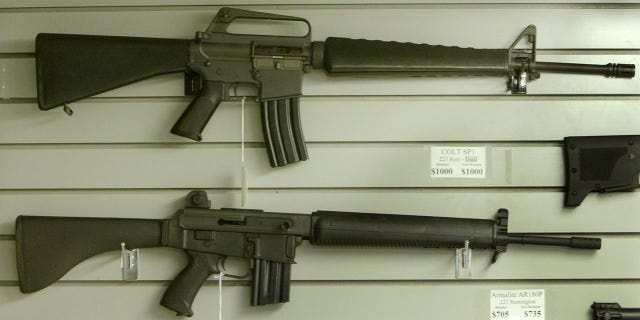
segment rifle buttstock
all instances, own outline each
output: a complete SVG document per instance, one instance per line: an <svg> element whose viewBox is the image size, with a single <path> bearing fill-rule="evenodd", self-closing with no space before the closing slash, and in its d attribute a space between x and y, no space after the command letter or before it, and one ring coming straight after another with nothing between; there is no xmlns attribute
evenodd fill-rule
<svg viewBox="0 0 640 320"><path fill-rule="evenodd" d="M58 280L75 266L86 259L101 253L121 249L121 243L125 242L127 246L135 248L155 247L167 245L162 237L164 220L146 219L100 218L68 217L19 216L16 220L16 237L17 265L20 289L24 293L29 293L37 291L46 287Z"/></svg>
<svg viewBox="0 0 640 320"><path fill-rule="evenodd" d="M39 33L36 38L36 66L38 105L41 110L47 110L158 75L184 71L189 61L189 40L133 37L63 34Z"/></svg>

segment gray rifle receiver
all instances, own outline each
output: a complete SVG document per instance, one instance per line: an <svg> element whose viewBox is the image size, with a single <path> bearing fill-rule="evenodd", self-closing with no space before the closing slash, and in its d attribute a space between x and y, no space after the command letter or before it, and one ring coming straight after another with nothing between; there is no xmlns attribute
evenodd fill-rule
<svg viewBox="0 0 640 320"><path fill-rule="evenodd" d="M36 59L38 104L40 109L47 110L158 75L185 72L185 95L197 95L171 129L171 133L200 142L202 132L221 101L237 99L230 91L240 85L257 86L261 110L264 140L271 166L278 167L308 159L299 110L303 73L313 69L323 69L331 75L378 76L503 76L508 78L507 89L513 93L526 93L527 82L539 78L541 72L553 72L602 75L609 77L632 78L635 73L635 64L612 64L600 65L542 62L536 61L536 27L529 25L508 49L480 49L421 44L330 37L323 41L311 41L311 25L303 18L229 8L221 8L205 32L197 32L194 40L42 33L36 36ZM286 36L237 34L227 31L235 19L290 21L306 24L308 33L302 36ZM528 42L528 48L522 49L516 46L523 40Z"/></svg>
<svg viewBox="0 0 640 320"><path fill-rule="evenodd" d="M206 192L197 190L187 195L185 208L178 211L169 219L145 219L19 216L16 221L17 265L20 289L24 293L35 292L52 284L80 262L100 253L121 249L121 242L132 248L157 247L165 246L184 250L189 258L187 266L180 272L164 294L161 304L183 316L193 315L191 306L199 289L210 275L221 271L225 257L237 257L251 260L251 306L289 302L291 266L294 262L296 247L306 240L312 245L413 247L420 248L462 248L466 242L471 249L494 249L493 263L501 252L505 252L508 244L555 246L583 249L601 249L601 239L580 237L562 238L508 233L508 213L506 209L499 209L496 220L326 211L319 211L309 214L281 213L242 209L211 209Z"/></svg>

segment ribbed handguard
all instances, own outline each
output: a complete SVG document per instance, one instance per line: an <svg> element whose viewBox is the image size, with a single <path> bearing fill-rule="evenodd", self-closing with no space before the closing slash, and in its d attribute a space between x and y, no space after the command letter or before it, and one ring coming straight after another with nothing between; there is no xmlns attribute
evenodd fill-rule
<svg viewBox="0 0 640 320"><path fill-rule="evenodd" d="M375 75L434 76L503 76L508 74L508 52L504 49L481 49L452 47L437 45L406 43L388 41L353 39L330 37L324 42L314 42L314 68L324 68L330 74Z"/></svg>
<svg viewBox="0 0 640 320"><path fill-rule="evenodd" d="M397 215L345 212L319 211L312 214L312 232L310 242L315 245L383 246L452 248L464 246L465 241L468 241L473 248L493 248L495 222L493 220Z"/></svg>

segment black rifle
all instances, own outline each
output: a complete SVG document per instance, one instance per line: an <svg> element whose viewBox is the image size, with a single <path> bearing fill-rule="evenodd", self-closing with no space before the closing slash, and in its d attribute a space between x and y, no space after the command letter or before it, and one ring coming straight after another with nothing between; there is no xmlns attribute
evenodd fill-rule
<svg viewBox="0 0 640 320"><path fill-rule="evenodd" d="M302 94L302 75L313 68L322 69L332 75L382 76L495 76L508 77L507 89L513 93L526 93L526 82L539 78L541 72L553 72L602 75L609 77L632 78L635 73L635 64L612 64L600 65L542 62L536 61L536 28L532 25L527 27L508 49L480 49L330 37L323 41L311 41L311 25L303 18L228 8L221 8L205 32L197 32L194 40L40 33L36 39L36 57L38 104L40 109L47 110L151 77L163 74L185 72L185 95L197 95L171 129L174 134L197 141L201 141L201 134L220 102L234 98L229 91L240 84L256 86L260 103L264 138L271 166L276 167L309 159L300 122L299 98ZM231 22L238 19L293 21L306 24L307 32L305 36L283 36L236 34L227 32ZM523 49L515 48L523 39L528 41L529 48Z"/></svg>
<svg viewBox="0 0 640 320"><path fill-rule="evenodd" d="M200 287L210 275L221 271L220 263L228 256L252 259L251 305L262 305L289 301L290 273L296 248L305 239L313 245L392 246L439 248L459 248L467 245L474 249L494 249L493 263L501 252L505 252L508 244L559 246L584 249L601 249L601 239L576 237L569 238L547 237L507 233L508 211L500 208L496 220L323 211L306 214L272 213L259 210L233 209L210 209L210 202L205 191L193 191L187 196L185 208L180 210L169 219L143 219L19 216L16 221L17 262L20 288L23 293L34 292L49 286L80 262L99 253L120 249L122 242L132 248L155 247L165 246L185 250L189 258L188 264L170 285L161 301L162 305L182 315L192 316L191 305Z"/></svg>
<svg viewBox="0 0 640 320"><path fill-rule="evenodd" d="M640 320L640 308L623 308L617 303L608 303L594 302L591 306L593 313L593 320Z"/></svg>

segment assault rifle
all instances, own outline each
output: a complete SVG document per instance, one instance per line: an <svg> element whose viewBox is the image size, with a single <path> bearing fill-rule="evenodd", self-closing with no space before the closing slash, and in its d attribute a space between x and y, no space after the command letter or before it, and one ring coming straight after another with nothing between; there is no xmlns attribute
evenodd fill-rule
<svg viewBox="0 0 640 320"><path fill-rule="evenodd" d="M493 263L501 252L505 252L508 244L556 246L584 249L601 249L601 239L577 237L568 238L548 237L508 233L508 211L500 208L496 220L344 212L318 211L311 214L274 213L242 209L211 209L206 192L197 190L187 195L185 208L178 211L169 219L143 219L19 216L16 221L17 265L20 289L24 293L31 293L49 286L80 262L99 253L120 249L123 242L130 248L156 247L165 246L185 250L190 261L170 285L161 300L161 304L183 316L192 316L191 305L202 284L212 274L221 272L225 257L237 257L252 260L251 305L264 305L289 301L290 274L297 247L304 239L315 245L392 246L410 247L494 249Z"/></svg>
<svg viewBox="0 0 640 320"><path fill-rule="evenodd" d="M608 303L594 302L591 306L592 311L594 320L612 320L616 319L623 320L640 320L640 308L623 308L620 304L616 303Z"/></svg>
<svg viewBox="0 0 640 320"><path fill-rule="evenodd" d="M200 142L202 132L221 101L235 99L231 91L240 84L258 87L264 138L271 166L277 167L309 159L301 126L299 98L302 94L302 74L313 69L323 69L331 75L380 76L500 76L508 78L507 90L513 93L526 93L527 83L540 77L540 72L553 72L603 75L609 77L632 78L635 74L635 64L610 64L603 65L541 62L536 60L536 26L527 26L508 49L479 49L331 37L323 41L311 41L311 25L303 18L228 8L221 8L205 32L196 32L194 40L42 33L36 36L36 59L38 104L40 109L47 110L64 105L67 113L72 114L66 104L158 75L185 72L185 95L197 95L171 129L171 133ZM304 36L279 36L230 33L228 29L233 20L291 21L305 24L307 28ZM516 47L523 39L529 43L526 49Z"/></svg>

